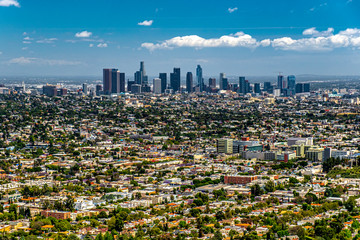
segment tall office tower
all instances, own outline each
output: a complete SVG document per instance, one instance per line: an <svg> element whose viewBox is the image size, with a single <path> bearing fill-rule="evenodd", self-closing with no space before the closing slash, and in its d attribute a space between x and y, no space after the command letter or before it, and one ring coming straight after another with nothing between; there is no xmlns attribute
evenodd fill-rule
<svg viewBox="0 0 360 240"><path fill-rule="evenodd" d="M239 92L240 94L244 94L248 93L246 91L246 82L245 77L241 76L243 77L239 77Z"/></svg>
<svg viewBox="0 0 360 240"><path fill-rule="evenodd" d="M119 76L119 82L120 86L119 89L121 93L125 93L126 92L125 85L125 73L120 73Z"/></svg>
<svg viewBox="0 0 360 240"><path fill-rule="evenodd" d="M173 88L173 93L178 92L176 91L180 91L181 81L181 79L180 68L174 68L173 71L174 72L170 74L170 83L172 90Z"/></svg>
<svg viewBox="0 0 360 240"><path fill-rule="evenodd" d="M295 94L296 78L294 75L289 75L287 78L287 89L286 94L287 96L291 96Z"/></svg>
<svg viewBox="0 0 360 240"><path fill-rule="evenodd" d="M283 89L283 86L284 76L280 75L278 77L277 84L277 88L282 89Z"/></svg>
<svg viewBox="0 0 360 240"><path fill-rule="evenodd" d="M271 82L264 82L264 86L263 90L269 93L272 93L272 87Z"/></svg>
<svg viewBox="0 0 360 240"><path fill-rule="evenodd" d="M139 70L140 77L137 78L140 78L138 82L138 84L141 84L143 86L147 86L148 84L148 76L146 74L145 68L144 61L141 61L140 64L140 72Z"/></svg>
<svg viewBox="0 0 360 240"><path fill-rule="evenodd" d="M136 71L134 74L134 80L136 84L142 84L142 80L141 73L140 71Z"/></svg>
<svg viewBox="0 0 360 240"><path fill-rule="evenodd" d="M167 86L167 73L159 73L159 77L161 80L161 92L164 93Z"/></svg>
<svg viewBox="0 0 360 240"><path fill-rule="evenodd" d="M202 69L200 65L197 65L196 71L197 83L199 87L199 91L202 92L204 91L204 81L202 71Z"/></svg>
<svg viewBox="0 0 360 240"><path fill-rule="evenodd" d="M261 93L260 84L261 83L255 83L254 86L254 93L256 93L260 94Z"/></svg>
<svg viewBox="0 0 360 240"><path fill-rule="evenodd" d="M244 94L250 93L251 90L250 83L248 80L245 80L245 93Z"/></svg>
<svg viewBox="0 0 360 240"><path fill-rule="evenodd" d="M128 79L127 87L127 91L130 92L131 92L132 86L133 85L137 83L135 81L131 81Z"/></svg>
<svg viewBox="0 0 360 240"><path fill-rule="evenodd" d="M220 73L219 82L219 89L222 90L223 90L223 85L222 87L223 79L226 78L226 74L224 73Z"/></svg>
<svg viewBox="0 0 360 240"><path fill-rule="evenodd" d="M295 89L296 79L297 78L293 75L289 75L287 78L287 85L288 89Z"/></svg>
<svg viewBox="0 0 360 240"><path fill-rule="evenodd" d="M119 93L120 91L120 72L118 71L112 71L111 74L111 93Z"/></svg>
<svg viewBox="0 0 360 240"><path fill-rule="evenodd" d="M227 78L222 78L222 85L221 83L222 89L220 90L228 90L229 88L229 83Z"/></svg>
<svg viewBox="0 0 360 240"><path fill-rule="evenodd" d="M189 93L193 92L193 77L192 72L187 72L186 77L186 91Z"/></svg>
<svg viewBox="0 0 360 240"><path fill-rule="evenodd" d="M82 90L85 95L89 94L88 93L88 85L85 83L84 82Z"/></svg>
<svg viewBox="0 0 360 240"><path fill-rule="evenodd" d="M102 85L98 84L97 86L96 84L96 95L99 96L101 95L102 91Z"/></svg>
<svg viewBox="0 0 360 240"><path fill-rule="evenodd" d="M304 87L302 83L297 83L295 86L295 93L300 93L304 92L303 86Z"/></svg>
<svg viewBox="0 0 360 240"><path fill-rule="evenodd" d="M310 83L304 83L303 86L303 92L310 92Z"/></svg>
<svg viewBox="0 0 360 240"><path fill-rule="evenodd" d="M142 77L146 76L145 66L144 65L144 61L141 61L140 64L140 69L141 77L144 78Z"/></svg>
<svg viewBox="0 0 360 240"><path fill-rule="evenodd" d="M209 78L209 88L214 89L216 88L216 78Z"/></svg>
<svg viewBox="0 0 360 240"><path fill-rule="evenodd" d="M119 93L115 90L118 88L118 69L103 69L103 88L104 94L108 95L112 93Z"/></svg>
<svg viewBox="0 0 360 240"><path fill-rule="evenodd" d="M161 79L159 78L154 78L153 81L153 93L156 94L161 94L162 92Z"/></svg>

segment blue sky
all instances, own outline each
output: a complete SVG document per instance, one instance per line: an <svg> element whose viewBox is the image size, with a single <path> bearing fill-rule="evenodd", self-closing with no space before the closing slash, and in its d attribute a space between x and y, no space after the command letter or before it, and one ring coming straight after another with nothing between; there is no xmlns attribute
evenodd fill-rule
<svg viewBox="0 0 360 240"><path fill-rule="evenodd" d="M278 71L287 74L360 75L360 0L269 0L225 0L221 1L209 0L185 0L176 2L167 0L136 1L114 0L51 0L0 0L0 75L101 75L102 67L115 67L131 76L139 67L139 61L145 61L147 72L152 76L162 72L170 72L173 67L181 67L183 75L188 71L195 71L196 64L202 64L205 76L216 75L220 72L225 72L229 75L275 75Z"/></svg>

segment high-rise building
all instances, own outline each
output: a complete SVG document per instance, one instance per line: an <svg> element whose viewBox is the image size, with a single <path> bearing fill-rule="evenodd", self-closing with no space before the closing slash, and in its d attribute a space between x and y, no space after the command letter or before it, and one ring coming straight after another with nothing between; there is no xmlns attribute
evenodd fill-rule
<svg viewBox="0 0 360 240"><path fill-rule="evenodd" d="M251 88L250 83L248 80L245 80L245 93L244 94L250 93L251 92Z"/></svg>
<svg viewBox="0 0 360 240"><path fill-rule="evenodd" d="M310 92L310 83L297 83L295 86L295 92L298 93L306 93Z"/></svg>
<svg viewBox="0 0 360 240"><path fill-rule="evenodd" d="M119 93L120 91L120 72L118 71L112 71L111 74L111 93Z"/></svg>
<svg viewBox="0 0 360 240"><path fill-rule="evenodd" d="M121 83L121 76L123 76L125 82L125 74L118 71L118 69L103 69L103 84L104 94L108 94L107 95L114 93L120 93Z"/></svg>
<svg viewBox="0 0 360 240"><path fill-rule="evenodd" d="M141 73L140 71L136 71L134 74L134 80L136 84L140 84L141 86L142 82L142 78Z"/></svg>
<svg viewBox="0 0 360 240"><path fill-rule="evenodd" d="M165 93L165 89L167 88L167 73L159 73L159 77L161 80L161 92L164 93Z"/></svg>
<svg viewBox="0 0 360 240"><path fill-rule="evenodd" d="M83 83L83 87L82 90L85 95L89 94L88 93L88 85L85 83Z"/></svg>
<svg viewBox="0 0 360 240"><path fill-rule="evenodd" d="M186 77L186 91L189 93L193 92L193 77L192 72L187 72Z"/></svg>
<svg viewBox="0 0 360 240"><path fill-rule="evenodd" d="M220 90L228 90L229 88L229 83L227 78L222 78L222 85L221 83L222 89Z"/></svg>
<svg viewBox="0 0 360 240"><path fill-rule="evenodd" d="M224 89L222 85L224 77L225 78L226 78L226 74L224 73L220 73L219 82L219 89L222 90Z"/></svg>
<svg viewBox="0 0 360 240"><path fill-rule="evenodd" d="M303 84L301 83L297 83L295 86L295 93L302 93L303 91Z"/></svg>
<svg viewBox="0 0 360 240"><path fill-rule="evenodd" d="M241 76L240 78L239 76L239 92L240 94L244 94L248 93L246 91L246 82L245 77Z"/></svg>
<svg viewBox="0 0 360 240"><path fill-rule="evenodd" d="M260 94L261 93L260 84L261 83L255 83L254 86L254 93L256 93Z"/></svg>
<svg viewBox="0 0 360 240"><path fill-rule="evenodd" d="M310 83L304 83L303 86L303 92L310 92Z"/></svg>
<svg viewBox="0 0 360 240"><path fill-rule="evenodd" d="M154 78L153 81L153 93L156 94L161 94L162 92L161 79L159 78Z"/></svg>
<svg viewBox="0 0 360 240"><path fill-rule="evenodd" d="M202 69L200 65L197 65L196 71L197 83L199 87L199 91L202 92L204 91L204 81L202 71Z"/></svg>
<svg viewBox="0 0 360 240"><path fill-rule="evenodd" d="M272 82L264 82L264 91L269 92L267 93L272 93L273 91L273 87L271 83Z"/></svg>
<svg viewBox="0 0 360 240"><path fill-rule="evenodd" d="M289 75L287 78L287 85L288 89L295 89L296 81L296 77L293 75Z"/></svg>
<svg viewBox="0 0 360 240"><path fill-rule="evenodd" d="M102 91L102 85L98 84L97 86L96 84L96 95L99 96L101 95Z"/></svg>
<svg viewBox="0 0 360 240"><path fill-rule="evenodd" d="M118 70L116 69L103 69L103 90L105 95L111 94L112 90L112 72L116 72Z"/></svg>
<svg viewBox="0 0 360 240"><path fill-rule="evenodd" d="M209 88L214 89L216 88L216 78L209 78Z"/></svg>
<svg viewBox="0 0 360 240"><path fill-rule="evenodd" d="M170 74L170 81L171 89L172 87L174 93L178 91L180 91L181 81L181 79L180 68L174 68L173 71L174 72Z"/></svg>
<svg viewBox="0 0 360 240"><path fill-rule="evenodd" d="M136 81L130 81L128 78L127 91L130 92L131 92L132 88L132 85L136 84Z"/></svg>
<svg viewBox="0 0 360 240"><path fill-rule="evenodd" d="M125 85L125 73L120 73L119 76L119 82L120 86L119 88L121 89L119 89L121 93L125 93L126 92Z"/></svg>
<svg viewBox="0 0 360 240"><path fill-rule="evenodd" d="M277 84L277 88L282 89L283 89L284 76L280 75L278 77Z"/></svg>

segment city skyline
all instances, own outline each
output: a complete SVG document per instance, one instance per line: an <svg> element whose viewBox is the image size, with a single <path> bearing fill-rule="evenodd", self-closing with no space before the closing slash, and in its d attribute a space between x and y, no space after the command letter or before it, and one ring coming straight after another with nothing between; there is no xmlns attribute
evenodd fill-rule
<svg viewBox="0 0 360 240"><path fill-rule="evenodd" d="M281 71L285 74L360 75L358 68L360 56L360 17L357 13L360 8L360 2L356 0L319 0L313 1L307 0L297 3L280 0L275 3L258 0L250 3L242 1L212 2L196 1L191 3L186 1L178 5L165 1L138 1L134 3L126 3L110 0L105 4L99 4L95 1L69 1L53 2L13 0L0 0L0 9L2 36L0 40L0 72L2 76L11 75L66 75L70 76L95 75L105 67L117 68L126 73L135 72L139 61L147 61L147 74L154 77L160 72L171 72L174 67L194 71L192 66L200 64L207 75L216 76L220 72L225 72L229 75L268 76ZM108 6L112 9L122 9L122 17L109 13Z"/></svg>

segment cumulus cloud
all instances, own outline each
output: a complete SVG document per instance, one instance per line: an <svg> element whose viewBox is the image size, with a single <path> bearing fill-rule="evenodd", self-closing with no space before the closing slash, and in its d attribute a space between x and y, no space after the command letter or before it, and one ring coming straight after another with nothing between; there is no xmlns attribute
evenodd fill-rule
<svg viewBox="0 0 360 240"><path fill-rule="evenodd" d="M306 29L303 33L305 35L310 35L311 37L307 38L293 39L289 37L285 37L279 38L272 40L272 46L277 49L285 50L302 51L321 51L332 50L336 48L341 48L350 47L360 49L360 29L354 28L349 28L334 35L334 28L329 28L328 30L321 32L317 31L314 27L310 29Z"/></svg>
<svg viewBox="0 0 360 240"><path fill-rule="evenodd" d="M325 36L329 36L333 34L334 30L334 28L329 28L325 31L319 31L315 29L317 28L313 27L308 29L307 29L303 31L303 35L309 35L317 37Z"/></svg>
<svg viewBox="0 0 360 240"><path fill-rule="evenodd" d="M204 48L227 47L242 47L254 49L258 47L265 47L270 46L276 49L290 51L328 51L337 48L343 48L348 47L360 49L360 29L354 28L350 28L335 34L333 28L329 28L324 31L319 31L315 28L310 28L303 31L303 35L304 37L296 39L285 36L281 38L257 40L250 35L240 32L234 34L222 36L218 38L208 38L210 39L203 38L197 35L179 36L161 42L155 43L146 42L141 45L141 47L153 51L159 49L171 49L183 47L189 47L199 49Z"/></svg>
<svg viewBox="0 0 360 240"><path fill-rule="evenodd" d="M9 7L11 6L20 7L20 5L18 1L16 0L0 0L0 7Z"/></svg>
<svg viewBox="0 0 360 240"><path fill-rule="evenodd" d="M236 7L232 8L228 8L228 12L231 13L232 13L238 10L238 8Z"/></svg>
<svg viewBox="0 0 360 240"><path fill-rule="evenodd" d="M96 46L99 48L104 48L108 47L107 43L100 43Z"/></svg>
<svg viewBox="0 0 360 240"><path fill-rule="evenodd" d="M18 58L14 58L8 61L9 64L14 64L27 65L31 64L44 65L48 65L52 66L57 65L77 65L81 64L81 62L75 61L60 60L48 59L37 58L23 57L23 56Z"/></svg>
<svg viewBox="0 0 360 240"><path fill-rule="evenodd" d="M153 20L146 20L142 22L137 23L139 24L137 25L144 26L151 26L153 24Z"/></svg>
<svg viewBox="0 0 360 240"><path fill-rule="evenodd" d="M80 32L79 32L75 34L75 37L80 38L87 38L91 36L92 34L92 32L84 31Z"/></svg>
<svg viewBox="0 0 360 240"><path fill-rule="evenodd" d="M90 43L92 44L89 44L89 47L92 47L90 48L94 47L94 44Z"/></svg>
<svg viewBox="0 0 360 240"><path fill-rule="evenodd" d="M183 36L175 37L160 43L143 43L141 46L150 50L163 49L172 49L178 47L208 48L221 47L238 47L255 48L259 46L270 46L270 40L266 39L262 41L258 42L254 37L253 39L250 35L239 32L234 34L221 36L220 38L214 38L206 39L196 35Z"/></svg>

